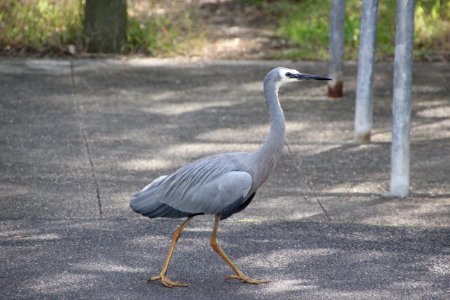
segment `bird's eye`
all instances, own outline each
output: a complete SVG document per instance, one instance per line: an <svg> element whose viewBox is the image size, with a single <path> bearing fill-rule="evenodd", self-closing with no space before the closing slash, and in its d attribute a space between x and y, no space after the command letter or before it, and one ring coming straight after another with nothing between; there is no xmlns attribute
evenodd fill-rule
<svg viewBox="0 0 450 300"><path fill-rule="evenodd" d="M292 78L292 76L293 74L289 72L288 72L284 75L290 78Z"/></svg>

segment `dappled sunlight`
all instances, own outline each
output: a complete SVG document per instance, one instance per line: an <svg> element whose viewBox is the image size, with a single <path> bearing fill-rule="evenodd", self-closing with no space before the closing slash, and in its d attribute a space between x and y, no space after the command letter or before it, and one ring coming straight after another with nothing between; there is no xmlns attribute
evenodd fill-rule
<svg viewBox="0 0 450 300"><path fill-rule="evenodd" d="M319 192L321 193L352 193L375 194L380 194L386 193L386 188L385 184L378 182L374 180L368 180L369 181L354 183L356 182L347 183L343 183L334 185L328 188L325 188Z"/></svg>
<svg viewBox="0 0 450 300"><path fill-rule="evenodd" d="M344 295L348 298L373 295L372 287L377 286L376 290L397 295L407 289L417 289L418 295L425 295L437 285L443 285L450 269L442 244L446 242L447 231L429 228L396 227L326 222L280 221L243 222L233 217L222 223L219 232L219 243L236 264L249 276L270 280L269 283L255 287L222 278L232 271L209 246L212 220L200 217L194 219L192 226L188 226L178 242L168 271L172 279L186 281L190 284L188 292L196 297L213 297L216 293L225 294L232 288L241 298L259 295L263 298L293 298L323 295ZM181 297L186 290L169 290L157 284L146 285L147 277L158 273L167 253L172 233L181 220L157 220L103 219L95 221L79 221L73 220L30 223L20 230L45 234L47 226L54 226L56 235L69 237L61 241L56 240L16 243L11 251L1 252L6 264L10 264L12 255L18 255L26 264L14 274L20 276L29 276L27 280L17 281L13 286L21 295L63 298L77 296L101 295L107 298L137 298L158 296L162 298ZM32 249L23 247L27 244L34 245Z"/></svg>
<svg viewBox="0 0 450 300"><path fill-rule="evenodd" d="M337 150L343 145L338 143L331 141L327 143L313 142L304 141L304 140L297 141L293 139L290 139L286 141L289 146L289 151L296 156L300 158L307 155L311 156L332 151L335 149Z"/></svg>
<svg viewBox="0 0 450 300"><path fill-rule="evenodd" d="M41 59L40 59L28 59L24 62L29 69L34 70L40 71L47 72L50 74L54 74L69 75L70 73L70 61L68 60Z"/></svg>
<svg viewBox="0 0 450 300"><path fill-rule="evenodd" d="M413 125L411 131L411 136L413 140L412 143L420 141L427 141L431 142L433 140L446 139L450 138L450 119L444 119L446 120L437 121L427 124L426 123L422 124ZM433 135L431 138L429 132L432 131Z"/></svg>
<svg viewBox="0 0 450 300"><path fill-rule="evenodd" d="M211 234L213 226L212 221L210 226L194 227L190 227L186 228L183 232L196 232L207 233L209 235ZM213 219L213 216L210 216L211 220Z"/></svg>
<svg viewBox="0 0 450 300"><path fill-rule="evenodd" d="M314 142L318 145L326 144L331 143L341 144L349 140L352 136L349 130L347 124L334 122L312 125L306 122L297 122L287 121L287 139L288 143L295 143L302 144ZM345 135L341 133L344 131Z"/></svg>
<svg viewBox="0 0 450 300"><path fill-rule="evenodd" d="M195 139L216 142L220 142L221 144L224 142L229 143L252 144L258 143L263 144L264 139L268 132L268 125L261 125L257 126L255 125L250 128L246 128L243 131L242 128L227 128L212 130L199 134Z"/></svg>
<svg viewBox="0 0 450 300"><path fill-rule="evenodd" d="M417 116L427 118L450 118L450 104L449 102L447 106L434 107L430 108L425 108L422 110L417 112Z"/></svg>
<svg viewBox="0 0 450 300"><path fill-rule="evenodd" d="M312 259L320 259L320 257L325 256L331 255L337 251L331 248L305 249L301 248L299 249L279 249L275 251L253 254L240 258L235 262L241 265L250 265L256 268L268 268L283 269L287 268L290 264L301 264L306 262Z"/></svg>
<svg viewBox="0 0 450 300"><path fill-rule="evenodd" d="M430 259L430 260L432 264L430 268L430 272L439 275L446 276L450 276L450 260L446 257L438 257Z"/></svg>
<svg viewBox="0 0 450 300"><path fill-rule="evenodd" d="M329 207L335 216L334 220L347 220L351 217L353 221L362 224L375 224L385 226L424 226L432 224L436 227L443 227L447 226L446 214L450 213L450 207L446 198L414 199L414 195L407 199L400 200L393 198L386 198L367 200L363 198L359 198L353 203L346 203L342 205L335 206L337 202L331 201L323 201L326 207ZM431 220L429 215L437 211L442 211L442 216L435 215ZM352 206L351 210L347 209Z"/></svg>
<svg viewBox="0 0 450 300"><path fill-rule="evenodd" d="M263 217L264 220L278 219L293 220L303 220L314 217L323 213L316 201L312 198L297 196L293 197L292 195L298 193L298 191L286 191L289 195L275 197L271 197L267 199L257 199L258 203L258 207L256 208L250 207L245 215L247 217L252 214L253 210L263 210L271 213ZM256 215L262 215L261 213Z"/></svg>
<svg viewBox="0 0 450 300"><path fill-rule="evenodd" d="M23 234L22 234L10 236L10 238L19 240L30 241L42 241L57 240L63 238L57 234L53 233L43 234L35 234L25 233Z"/></svg>
<svg viewBox="0 0 450 300"><path fill-rule="evenodd" d="M122 97L138 99L142 97L148 97L148 95L142 91L141 90L137 90L119 89L117 92L120 98L121 97ZM160 95L162 94L157 94Z"/></svg>
<svg viewBox="0 0 450 300"><path fill-rule="evenodd" d="M90 271L95 273L108 272L135 273L142 273L146 272L146 268L138 268L127 266L122 265L117 263L113 261L101 261L95 260L97 261L91 261L69 264L75 269L86 271Z"/></svg>
<svg viewBox="0 0 450 300"><path fill-rule="evenodd" d="M18 197L22 196L22 197L27 195L32 191L29 186L6 184L0 183L0 189L2 196L7 197Z"/></svg>
<svg viewBox="0 0 450 300"><path fill-rule="evenodd" d="M234 104L228 101L212 101L208 103L203 102L185 101L187 102L173 103L161 104L157 106L146 107L142 108L142 111L152 113L160 114L170 116L174 116L182 114L189 113L210 108L221 107L228 107Z"/></svg>
<svg viewBox="0 0 450 300"><path fill-rule="evenodd" d="M298 95L293 96L289 96L296 101L301 101L310 102L312 103L317 104L317 108L321 108L325 103L333 101L322 94L324 94L323 89L323 87L321 91L318 87L317 89L313 87L308 89L308 93L307 94L299 92ZM281 105L283 105L283 101L287 101L288 100L285 96L284 99L282 95L281 94L280 99ZM316 93L313 93L314 89ZM282 100L285 99L287 100Z"/></svg>
<svg viewBox="0 0 450 300"><path fill-rule="evenodd" d="M24 298L89 298L101 294L105 299L124 298L184 298L186 290L170 290L156 284L146 285L147 276L157 274L166 256L173 232L183 220L149 219L135 214L129 207L130 197L154 179L205 155L237 151L252 152L259 148L270 129L262 95L261 75L273 62L226 62L189 64L159 61L90 62L74 60L74 76L52 71L59 63L45 65L45 60L40 64L23 64L20 75L5 76L5 86L16 80L14 89L4 99L5 116L2 166L4 170L1 187L4 220L0 224L0 259L6 267L2 278L9 290ZM248 286L222 279L231 271L209 246L213 216L196 217L186 229L177 246L169 272L172 279L189 281L192 298L214 298L216 290L227 295L232 288L241 298L295 299L326 295L347 298L369 298L381 290L387 298L394 298L408 290L423 298L436 290L441 297L450 272L448 257L448 230L450 213L447 150L450 140L450 114L447 96L437 83L427 83L414 91L411 139L411 195L405 199L388 197L390 161L390 100L385 95L392 77L381 75L376 90L385 98L374 100L374 132L372 145L358 145L353 141L354 65L349 64L344 100L327 99L325 85L291 85L279 93L287 122L284 152L276 169L245 210L221 223L218 242L247 275L272 280L268 285ZM304 64L312 71L326 68L324 63L313 62ZM388 64L380 63L379 68L387 68ZM71 68L65 62L60 68Z"/></svg>
<svg viewBox="0 0 450 300"><path fill-rule="evenodd" d="M28 239L31 237L36 237L43 236L40 234L36 234L37 230L30 229L26 230L14 229L9 230L9 229L2 227L2 229L0 232L0 237L7 239L13 240L16 239ZM39 240L39 238L36 239Z"/></svg>
<svg viewBox="0 0 450 300"><path fill-rule="evenodd" d="M99 279L99 276L94 275L90 274L85 274L69 273L66 272L62 273L52 275L43 276L31 281L25 280L27 287L35 291L35 293L42 294L47 294L54 295L61 294L74 291L84 290L87 286L91 285L94 281Z"/></svg>
<svg viewBox="0 0 450 300"><path fill-rule="evenodd" d="M449 106L450 104L448 100L441 100L438 98L435 100L426 99L428 100L426 101L417 101L413 103L414 108L422 109L423 108L427 109L430 108L440 107L445 106Z"/></svg>
<svg viewBox="0 0 450 300"><path fill-rule="evenodd" d="M261 95L261 99L263 96L263 85L261 81L252 81L254 82L249 82L240 84L239 90L242 91L254 93L255 97L257 95Z"/></svg>
<svg viewBox="0 0 450 300"><path fill-rule="evenodd" d="M303 132L308 130L312 128L308 122L291 121L287 121L286 124L286 130L288 133L299 132Z"/></svg>
<svg viewBox="0 0 450 300"><path fill-rule="evenodd" d="M166 235L158 234L153 232L149 232L148 234L136 237L131 239L129 242L138 245L159 244L164 245L164 243L166 243L170 241L170 235Z"/></svg>
<svg viewBox="0 0 450 300"><path fill-rule="evenodd" d="M260 144L259 143L237 144L231 144L204 143L192 143L188 144L179 144L171 146L163 152L169 155L176 155L182 158L197 157L203 156L216 153L229 152L242 152L240 151L248 152L255 151L259 148Z"/></svg>
<svg viewBox="0 0 450 300"><path fill-rule="evenodd" d="M297 291L303 291L316 290L320 288L320 286L316 284L311 280L297 279L276 279L271 281L267 284L261 287L266 294L273 295L275 298L277 294L289 293Z"/></svg>
<svg viewBox="0 0 450 300"><path fill-rule="evenodd" d="M398 289L402 290L409 289L415 289L424 290L432 288L433 284L432 282L423 280L415 280L413 281L397 282L392 284L392 287Z"/></svg>
<svg viewBox="0 0 450 300"><path fill-rule="evenodd" d="M264 221L260 219L262 218L241 217L237 217L237 219L236 221L240 223L255 224L260 224Z"/></svg>
<svg viewBox="0 0 450 300"><path fill-rule="evenodd" d="M149 103L151 106L154 102L156 104L155 105L148 107L139 107L139 111L141 109L145 112L154 112L151 110L155 109L155 111L159 108L157 107L152 107L154 106L158 106L163 105L164 107L164 103L157 103L163 101L177 99L179 98L180 94L179 92L169 91L163 91L165 92L153 93L152 94L147 96L149 101L148 105ZM182 103L178 105L187 105Z"/></svg>
<svg viewBox="0 0 450 300"><path fill-rule="evenodd" d="M166 58L142 57L126 57L120 61L121 64L132 67L179 67L181 64L184 67L193 67L193 60L188 58L179 58L175 59L171 58L170 59Z"/></svg>
<svg viewBox="0 0 450 300"><path fill-rule="evenodd" d="M121 61L116 59L111 59L105 58L107 59L93 60L74 60L73 62L74 66L76 69L78 74L85 72L90 72L98 70L108 71L109 70L119 68L121 65Z"/></svg>
<svg viewBox="0 0 450 300"><path fill-rule="evenodd" d="M291 100L299 101L312 102L318 105L329 103L331 104L335 103L336 99L330 98L326 96L326 86L323 85L316 82L301 82L297 83L291 83L283 87L279 92L279 96L282 106L284 102Z"/></svg>
<svg viewBox="0 0 450 300"><path fill-rule="evenodd" d="M202 54L208 57L217 56L221 56L222 52L234 52L241 53L245 51L250 51L258 49L259 44L252 40L246 40L239 38L228 38L226 39L217 39L213 45L208 46L203 49ZM233 27L234 31L239 31L239 28Z"/></svg>
<svg viewBox="0 0 450 300"><path fill-rule="evenodd" d="M91 134L90 138L98 143L104 143L109 144L118 143L125 144L125 143L129 144L138 142L145 143L150 142L142 137L145 137L152 133L149 133L149 129L144 126L141 128L135 129L131 132L123 133L118 133L113 135L98 131ZM166 128L172 128L169 124ZM155 130L160 128L154 128Z"/></svg>
<svg viewBox="0 0 450 300"><path fill-rule="evenodd" d="M371 135L371 142L374 143L390 143L392 140L392 132L390 131L385 131L374 129Z"/></svg>
<svg viewBox="0 0 450 300"><path fill-rule="evenodd" d="M157 171L171 169L177 167L173 160L161 158L156 158L154 159L135 159L119 162L118 163L118 167L131 171Z"/></svg>
<svg viewBox="0 0 450 300"><path fill-rule="evenodd" d="M436 93L443 93L447 92L447 87L442 85L413 85L412 88L412 92L415 93L433 94Z"/></svg>

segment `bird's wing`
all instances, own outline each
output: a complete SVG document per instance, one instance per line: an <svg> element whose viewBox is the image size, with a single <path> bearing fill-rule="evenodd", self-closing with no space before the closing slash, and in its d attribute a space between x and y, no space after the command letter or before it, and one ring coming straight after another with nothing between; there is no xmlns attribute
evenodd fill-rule
<svg viewBox="0 0 450 300"><path fill-rule="evenodd" d="M156 185L167 177L167 175L162 175L164 176L161 176L156 179L142 189L141 192L142 192Z"/></svg>
<svg viewBox="0 0 450 300"><path fill-rule="evenodd" d="M157 201L170 206L180 211L194 214L199 213L214 214L219 212L232 203L240 199L244 200L248 193L252 185L252 179L249 173L237 170L236 165L226 157L222 156L212 156L207 158L194 162L180 169L174 173L154 183L135 195L134 202L143 204L148 201Z"/></svg>
<svg viewBox="0 0 450 300"><path fill-rule="evenodd" d="M197 213L214 214L220 212L229 205L241 199L243 201L247 195L252 185L252 179L249 173L239 171L233 171L221 175L203 184L192 187L179 199L170 197L163 200L162 202L179 210L184 212Z"/></svg>

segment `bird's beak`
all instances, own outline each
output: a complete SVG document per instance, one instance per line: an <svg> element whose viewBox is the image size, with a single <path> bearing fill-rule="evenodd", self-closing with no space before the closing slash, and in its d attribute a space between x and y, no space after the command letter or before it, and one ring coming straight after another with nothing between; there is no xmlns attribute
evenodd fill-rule
<svg viewBox="0 0 450 300"><path fill-rule="evenodd" d="M299 76L298 77L296 76L297 79L302 80L333 80L330 78L316 75L301 73L297 75Z"/></svg>

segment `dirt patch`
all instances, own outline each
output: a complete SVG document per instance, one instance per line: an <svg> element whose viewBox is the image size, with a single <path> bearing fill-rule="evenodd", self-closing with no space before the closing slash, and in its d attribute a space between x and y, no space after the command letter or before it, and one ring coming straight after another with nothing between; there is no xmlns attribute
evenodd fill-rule
<svg viewBox="0 0 450 300"><path fill-rule="evenodd" d="M286 41L277 36L277 18L255 4L250 4L245 1L223 0L182 0L166 1L128 0L128 13L130 17L144 20L158 15L170 16L167 20L178 17L182 12L187 10L195 15L192 21L196 23L195 28L199 36L205 35L204 43L197 49L189 49L188 53L181 52L180 56L197 57L209 59L274 59L279 51L289 47ZM104 54L93 54L84 52L81 40L79 45L67 45L32 47L24 45L7 45L0 51L0 55L5 55L35 57L62 57L74 55L74 51L70 51L69 46L76 50L76 57L114 57L118 55ZM130 56L146 54L139 52L131 52ZM171 53L171 57L177 54Z"/></svg>
<svg viewBox="0 0 450 300"><path fill-rule="evenodd" d="M269 14L260 9L256 6L243 3L240 1L230 1L224 2L210 1L199 5L199 17L204 25L208 39L207 43L202 51L202 56L209 58L222 59L264 59L273 58L276 52L289 46L286 42L278 37L276 33L277 27L277 21L275 16Z"/></svg>

